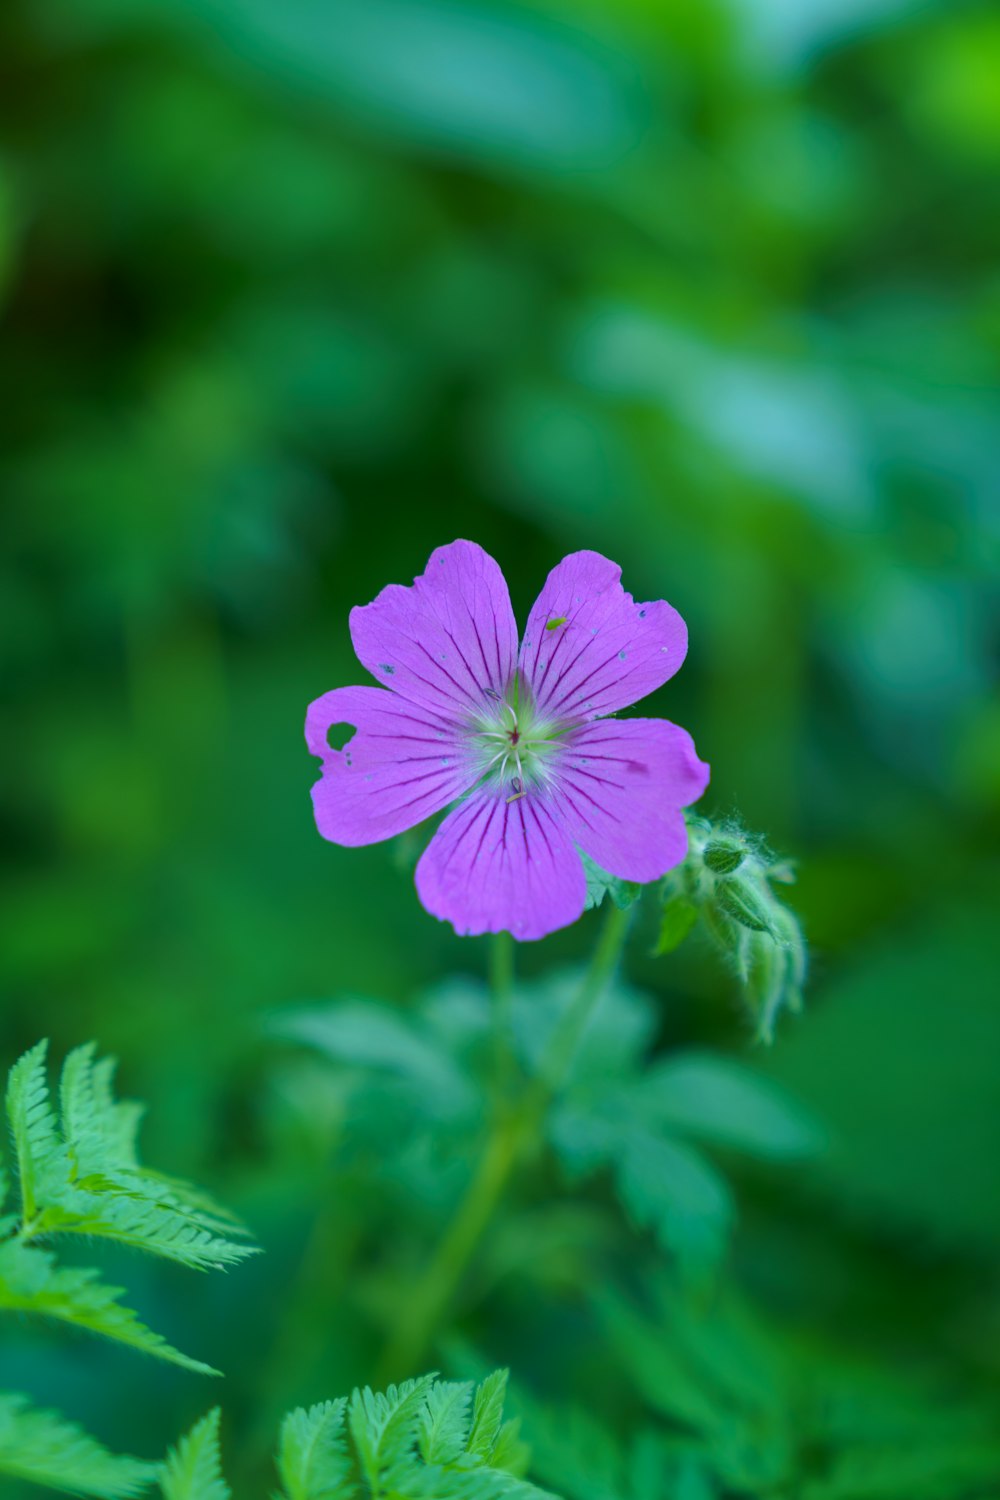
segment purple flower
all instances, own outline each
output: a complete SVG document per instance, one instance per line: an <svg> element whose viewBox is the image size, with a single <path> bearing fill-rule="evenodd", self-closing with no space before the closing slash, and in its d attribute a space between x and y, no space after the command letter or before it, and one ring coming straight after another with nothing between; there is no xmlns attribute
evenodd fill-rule
<svg viewBox="0 0 1000 1500"><path fill-rule="evenodd" d="M572 553L554 568L530 614L520 651L507 585L498 564L476 544L459 540L436 550L412 587L388 585L371 604L351 610L350 625L356 656L383 686L335 688L310 704L305 725L308 749L322 760L322 776L311 789L317 826L324 838L346 846L366 845L395 836L454 803L418 862L415 885L425 908L464 935L507 930L520 940L538 939L576 920L584 909L587 885L579 851L622 880L648 883L684 859L688 835L681 810L701 795L710 775L684 730L662 719L607 719L660 686L678 670L686 654L687 627L664 600L638 605L620 585L620 568L594 551ZM328 731L343 723L357 730L341 750L330 747Z"/></svg>

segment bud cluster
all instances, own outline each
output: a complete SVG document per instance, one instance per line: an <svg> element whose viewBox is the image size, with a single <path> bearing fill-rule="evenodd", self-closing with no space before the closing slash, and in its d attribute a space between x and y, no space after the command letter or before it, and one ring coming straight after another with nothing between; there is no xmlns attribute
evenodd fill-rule
<svg viewBox="0 0 1000 1500"><path fill-rule="evenodd" d="M663 912L658 952L673 950L700 920L717 948L737 973L754 1016L759 1040L771 1042L777 1014L783 1009L799 1010L808 952L798 918L775 895L771 883L790 883L795 875L789 863L774 860L763 846L731 820L716 826L700 815L688 814L689 852L683 864L669 874L662 884Z"/></svg>

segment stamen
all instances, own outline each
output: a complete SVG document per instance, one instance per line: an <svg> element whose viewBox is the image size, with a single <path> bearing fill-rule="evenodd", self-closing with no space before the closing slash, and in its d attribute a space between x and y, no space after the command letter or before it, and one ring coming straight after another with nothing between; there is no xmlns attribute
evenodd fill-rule
<svg viewBox="0 0 1000 1500"><path fill-rule="evenodd" d="M505 800L508 805L526 795L520 777L514 777L511 783L516 793Z"/></svg>

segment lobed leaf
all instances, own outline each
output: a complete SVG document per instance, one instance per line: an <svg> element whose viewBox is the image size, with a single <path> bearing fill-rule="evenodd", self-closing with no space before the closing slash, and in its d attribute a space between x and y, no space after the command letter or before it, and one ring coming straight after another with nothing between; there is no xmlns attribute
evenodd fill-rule
<svg viewBox="0 0 1000 1500"><path fill-rule="evenodd" d="M348 1424L360 1468L375 1500L383 1494L385 1475L412 1455L417 1443L417 1418L434 1377L426 1376L418 1380L409 1380L398 1386L389 1386L386 1392L375 1394L369 1387L354 1391L348 1409Z"/></svg>
<svg viewBox="0 0 1000 1500"><path fill-rule="evenodd" d="M173 1348L165 1339L145 1326L134 1312L119 1302L124 1290L103 1284L94 1269L59 1267L52 1253L11 1240L0 1246L0 1309L50 1317L111 1339L198 1373L215 1375L219 1372Z"/></svg>
<svg viewBox="0 0 1000 1500"><path fill-rule="evenodd" d="M445 1465L454 1463L465 1450L469 1428L469 1414L473 1390L472 1381L458 1382L438 1382L428 1391L425 1407L420 1419L418 1444L421 1455L427 1463Z"/></svg>
<svg viewBox="0 0 1000 1500"><path fill-rule="evenodd" d="M15 1149L22 1215L27 1223L34 1221L52 1190L66 1182L70 1174L65 1148L59 1136L56 1119L51 1107L45 1063L49 1044L43 1040L23 1056L10 1071L6 1095L6 1109Z"/></svg>
<svg viewBox="0 0 1000 1500"><path fill-rule="evenodd" d="M54 1412L33 1407L23 1395L0 1392L0 1474L75 1495L96 1497L100 1500L126 1500L139 1494L156 1477L156 1465L132 1457L113 1454L83 1429Z"/></svg>
<svg viewBox="0 0 1000 1500"><path fill-rule="evenodd" d="M692 1052L654 1064L637 1085L639 1107L644 1116L660 1126L769 1159L792 1160L813 1156L824 1146L824 1134L819 1125L779 1085L739 1063L722 1056Z"/></svg>
<svg viewBox="0 0 1000 1500"><path fill-rule="evenodd" d="M216 1407L199 1421L183 1439L168 1454L159 1474L159 1483L164 1500L230 1500L231 1491L222 1474L221 1457L219 1438L220 1412Z"/></svg>
<svg viewBox="0 0 1000 1500"><path fill-rule="evenodd" d="M467 1446L468 1453L484 1465L490 1460L502 1425L504 1404L509 1376L507 1368L493 1372L481 1383L476 1392L473 1410L472 1425Z"/></svg>
<svg viewBox="0 0 1000 1500"><path fill-rule="evenodd" d="M347 1403L345 1398L316 1404L308 1409L298 1408L288 1414L282 1425L277 1463L284 1500L350 1500L356 1489L345 1439L344 1420Z"/></svg>

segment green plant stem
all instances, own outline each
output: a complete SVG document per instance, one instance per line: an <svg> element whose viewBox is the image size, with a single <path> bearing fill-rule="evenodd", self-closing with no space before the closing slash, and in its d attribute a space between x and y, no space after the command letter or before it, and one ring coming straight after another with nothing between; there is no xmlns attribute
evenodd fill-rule
<svg viewBox="0 0 1000 1500"><path fill-rule="evenodd" d="M493 1015L496 1085L498 1101L501 1108L510 1088L514 1069L512 1026L512 1005L514 982L514 940L508 932L493 933L490 949L490 983L493 1002Z"/></svg>
<svg viewBox="0 0 1000 1500"><path fill-rule="evenodd" d="M478 1245L526 1148L532 1144L549 1099L565 1082L589 1018L617 964L628 929L630 914L611 906L583 983L552 1037L537 1078L516 1103L498 1111L479 1162L445 1234L411 1295L383 1357L377 1377L382 1384L411 1375L420 1367Z"/></svg>

